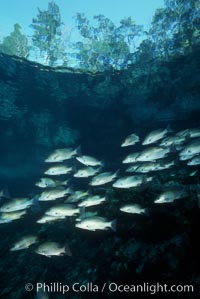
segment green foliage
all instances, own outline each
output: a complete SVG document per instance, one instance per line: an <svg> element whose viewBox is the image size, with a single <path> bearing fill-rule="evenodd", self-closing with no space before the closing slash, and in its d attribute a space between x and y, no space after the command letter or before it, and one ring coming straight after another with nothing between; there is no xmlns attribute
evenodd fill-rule
<svg viewBox="0 0 200 299"><path fill-rule="evenodd" d="M3 39L3 43L0 46L0 52L10 55L14 55L27 58L29 56L29 52L30 48L28 45L28 40L26 36L21 33L21 27L18 23L14 25L14 28L13 32L11 32L9 36L8 36Z"/></svg>
<svg viewBox="0 0 200 299"><path fill-rule="evenodd" d="M171 56L187 53L186 52L191 49L193 45L200 42L200 22L199 18L200 8L200 0L193 0L189 1L185 0L165 0L165 8L156 10L153 20L152 25L149 32L149 38L153 45L154 56L158 58L165 59L169 59L170 55Z"/></svg>
<svg viewBox="0 0 200 299"><path fill-rule="evenodd" d="M68 36L68 31L64 32L59 6L52 0L48 4L48 10L40 10L38 7L38 13L37 17L33 19L31 26L33 30L32 42L33 46L29 48L27 37L21 33L21 28L19 24L15 24L14 29L9 36L5 37L0 45L0 51L10 55L16 55L22 57L30 57L41 63L51 66L61 65L93 71L101 71L113 69L118 70L125 69L131 64L137 62L145 63L151 60L168 60L174 56L186 54L192 50L195 45L200 43L200 0L165 0L165 7L161 9L156 10L151 26L148 32L144 32L141 26L135 24L131 17L126 18L121 20L120 25L116 26L111 20L102 15L94 16L95 25L91 24L84 14L78 13L75 18L76 23L76 27L71 30L76 33L75 39L72 33Z"/></svg>
<svg viewBox="0 0 200 299"><path fill-rule="evenodd" d="M94 17L97 22L97 27L91 26L89 21L84 14L77 13L76 17L77 27L81 36L83 40L76 43L75 47L78 51L77 57L80 61L80 66L94 71L98 70L102 70L111 68L120 69L127 66L127 61L128 61L130 52L134 45L135 38L139 36L142 32L142 27L135 24L130 17L121 21L121 25L118 27L110 20L103 15L99 15Z"/></svg>
<svg viewBox="0 0 200 299"><path fill-rule="evenodd" d="M38 7L38 14L36 18L33 18L31 26L34 30L34 33L32 39L33 45L39 49L41 56L45 57L46 63L51 66L55 65L56 62L59 58L64 59L64 54L62 50L62 34L61 29L62 25L60 11L59 6L54 3L54 1L48 2L48 10L42 12Z"/></svg>

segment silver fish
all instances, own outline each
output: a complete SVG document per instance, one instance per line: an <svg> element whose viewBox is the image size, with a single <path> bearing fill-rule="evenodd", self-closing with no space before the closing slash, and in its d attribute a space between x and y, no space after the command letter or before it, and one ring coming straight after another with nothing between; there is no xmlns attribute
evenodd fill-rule
<svg viewBox="0 0 200 299"><path fill-rule="evenodd" d="M51 188L60 186L64 186L67 185L69 180L56 180L49 178L42 178L37 182L36 181L35 185L41 188Z"/></svg>
<svg viewBox="0 0 200 299"><path fill-rule="evenodd" d="M50 175L58 175L67 174L71 172L72 171L72 167L67 166L63 165L56 165L58 166L51 167L45 171L45 174Z"/></svg>
<svg viewBox="0 0 200 299"><path fill-rule="evenodd" d="M83 220L75 224L75 226L79 228L88 230L92 231L101 230L106 230L110 228L114 231L116 231L116 220L111 221L107 221L106 219L102 217L94 216L95 217L90 217Z"/></svg>
<svg viewBox="0 0 200 299"><path fill-rule="evenodd" d="M5 212L1 213L0 216L0 224L7 223L9 223L15 220L22 218L22 215L23 217L26 213L26 211L22 210L23 211L9 212L10 213Z"/></svg>
<svg viewBox="0 0 200 299"><path fill-rule="evenodd" d="M80 169L72 176L79 178L84 178L92 176L99 172L102 168L103 167L95 168L91 167L87 167L85 168Z"/></svg>
<svg viewBox="0 0 200 299"><path fill-rule="evenodd" d="M83 156L79 156L75 158L81 163L87 166L99 166L97 165L103 166L103 162L96 159L96 158L89 156L85 155L81 155Z"/></svg>
<svg viewBox="0 0 200 299"><path fill-rule="evenodd" d="M0 207L0 212L13 212L23 210L29 208L34 203L33 199L23 198L15 198L13 199L12 199L7 202Z"/></svg>
<svg viewBox="0 0 200 299"><path fill-rule="evenodd" d="M164 129L161 129L155 130L149 133L145 138L142 144L142 145L146 145L154 143L163 138L168 134L169 130L168 128Z"/></svg>
<svg viewBox="0 0 200 299"><path fill-rule="evenodd" d="M123 206L119 209L123 212L134 214L144 214L146 210L139 205L137 204L127 204Z"/></svg>
<svg viewBox="0 0 200 299"><path fill-rule="evenodd" d="M164 161L157 163L157 169L154 170L163 170L168 169L174 166L175 166L175 161L173 160L171 161L166 162L168 161Z"/></svg>
<svg viewBox="0 0 200 299"><path fill-rule="evenodd" d="M57 149L53 151L54 152L50 154L46 160L45 158L45 162L51 163L54 162L62 162L66 160L70 159L76 155L78 153L79 149L80 148L75 149L69 148L63 148L61 149Z"/></svg>
<svg viewBox="0 0 200 299"><path fill-rule="evenodd" d="M158 168L158 166L159 164L155 162L142 162L144 163L140 164L141 165L137 167L136 172L142 173L146 173L157 170Z"/></svg>
<svg viewBox="0 0 200 299"><path fill-rule="evenodd" d="M90 196L85 199L80 203L77 205L80 207L87 207L101 204L101 203L106 201L106 197L105 196L101 197L100 195L93 195L95 196Z"/></svg>
<svg viewBox="0 0 200 299"><path fill-rule="evenodd" d="M80 209L75 207L74 205L70 204L58 204L48 209L45 213L46 215L55 217L72 216L78 214L80 211Z"/></svg>
<svg viewBox="0 0 200 299"><path fill-rule="evenodd" d="M49 201L54 200L65 197L70 191L70 190L68 187L67 189L61 188L50 188L52 189L47 189L41 193L39 197L38 198L39 201Z"/></svg>
<svg viewBox="0 0 200 299"><path fill-rule="evenodd" d="M177 145L183 145L185 143L186 139L185 137L179 136L169 136L165 138L161 141L160 146L163 147L168 147L172 145L172 144L176 145L176 149L177 147Z"/></svg>
<svg viewBox="0 0 200 299"><path fill-rule="evenodd" d="M66 254L70 255L71 257L71 253L69 247L65 245L65 246L62 247L61 245L56 242L45 242L40 245L39 245L35 251L36 253L47 256L47 257L56 256L62 256Z"/></svg>
<svg viewBox="0 0 200 299"><path fill-rule="evenodd" d="M148 177L141 175L133 175L135 176L131 176L123 177L117 180L112 186L116 188L122 188L126 189L136 187L142 185L142 184L147 182L152 181L153 178L152 177Z"/></svg>
<svg viewBox="0 0 200 299"><path fill-rule="evenodd" d="M187 165L193 166L196 165L200 165L200 155L196 155L198 156L194 156L191 160L188 161Z"/></svg>
<svg viewBox="0 0 200 299"><path fill-rule="evenodd" d="M162 162L143 162L136 170L136 172L143 173L147 173L152 171L156 171L168 169L175 165L175 161L167 161L169 162L164 161Z"/></svg>
<svg viewBox="0 0 200 299"><path fill-rule="evenodd" d="M121 147L125 147L128 146L133 145L138 142L140 141L139 136L137 136L137 135L133 133L134 134L131 134L127 137L126 138L121 145Z"/></svg>
<svg viewBox="0 0 200 299"><path fill-rule="evenodd" d="M181 137L185 137L189 135L189 129L186 129L182 130L176 133L176 136Z"/></svg>
<svg viewBox="0 0 200 299"><path fill-rule="evenodd" d="M65 203L74 203L80 200L80 199L84 198L90 194L90 192L88 191L77 190L73 192L72 193L65 201Z"/></svg>
<svg viewBox="0 0 200 299"><path fill-rule="evenodd" d="M21 238L15 243L14 244L10 250L11 251L16 251L29 248L31 245L37 242L38 242L38 240L37 236L33 235L27 235Z"/></svg>
<svg viewBox="0 0 200 299"><path fill-rule="evenodd" d="M173 202L177 199L187 197L189 195L188 191L183 188L172 188L170 189L165 191L161 194L159 196L154 202L155 203L169 203Z"/></svg>
<svg viewBox="0 0 200 299"><path fill-rule="evenodd" d="M196 171L191 171L193 172L189 173L189 176L193 177L194 176L198 173L198 170L194 170Z"/></svg>
<svg viewBox="0 0 200 299"><path fill-rule="evenodd" d="M97 212L92 212L88 211L88 212L81 213L77 219L76 217L76 221L81 221L87 218L96 216L97 214Z"/></svg>
<svg viewBox="0 0 200 299"><path fill-rule="evenodd" d="M45 215L43 216L35 222L38 222L36 223L43 224L56 221L60 220L65 219L65 216L61 216L57 217L53 216Z"/></svg>
<svg viewBox="0 0 200 299"><path fill-rule="evenodd" d="M195 155L179 155L179 160L184 161L192 159Z"/></svg>
<svg viewBox="0 0 200 299"><path fill-rule="evenodd" d="M200 154L200 139L196 139L198 140L195 140L191 142L187 145L185 147L179 154L181 156L188 156Z"/></svg>
<svg viewBox="0 0 200 299"><path fill-rule="evenodd" d="M189 129L183 130L177 133L176 136L187 137L191 138L195 138L200 137L200 128L191 128Z"/></svg>
<svg viewBox="0 0 200 299"><path fill-rule="evenodd" d="M93 186L97 186L106 184L112 181L118 176L119 170L114 173L110 172L105 172L97 175L93 177L89 184L89 185Z"/></svg>
<svg viewBox="0 0 200 299"><path fill-rule="evenodd" d="M137 164L130 165L126 170L126 172L136 172L137 169L140 165L140 163L135 163Z"/></svg>
<svg viewBox="0 0 200 299"><path fill-rule="evenodd" d="M134 152L136 153L132 153L128 155L127 156L122 162L124 164L129 163L133 163L137 162L137 157L138 157L140 153L138 152Z"/></svg>
<svg viewBox="0 0 200 299"><path fill-rule="evenodd" d="M171 149L170 148L154 147L150 147L141 152L137 158L137 161L141 162L152 161L166 157L169 152L170 154Z"/></svg>

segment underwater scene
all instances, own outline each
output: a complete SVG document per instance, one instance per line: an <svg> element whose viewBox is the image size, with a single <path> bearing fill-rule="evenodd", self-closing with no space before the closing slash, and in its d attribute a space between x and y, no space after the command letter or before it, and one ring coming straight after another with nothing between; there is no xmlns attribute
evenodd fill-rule
<svg viewBox="0 0 200 299"><path fill-rule="evenodd" d="M199 239L200 217L200 0L155 0L93 1L89 0L71 3L64 0L50 1L8 0L0 4L1 17L0 26L0 209L0 299L55 299L70 298L74 299L97 298L200 298L200 250Z"/></svg>

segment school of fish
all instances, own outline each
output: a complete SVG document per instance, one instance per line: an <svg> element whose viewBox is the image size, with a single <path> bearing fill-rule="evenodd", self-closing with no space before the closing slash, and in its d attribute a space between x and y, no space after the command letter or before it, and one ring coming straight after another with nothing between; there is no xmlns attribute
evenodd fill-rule
<svg viewBox="0 0 200 299"><path fill-rule="evenodd" d="M120 166L114 171L110 171L100 159L87 155L82 155L80 148L66 148L56 149L51 153L47 157L44 161L46 168L42 177L35 183L36 193L34 197L11 198L1 190L0 195L1 200L0 209L0 224L4 225L25 217L29 213L29 209L39 206L44 211L43 216L36 220L37 225L43 225L60 221L65 221L66 217L73 217L74 221L74 226L78 229L93 231L110 229L116 232L117 219L107 219L102 215L98 215L98 205L109 205L111 200L106 191L107 187L123 192L127 189L138 188L142 188L147 184L154 184L158 174L178 168L183 168L188 170L187 175L192 177L198 173L200 164L200 128L195 128L187 129L177 132L173 132L168 126L167 128L155 130L147 134L143 140L135 133L128 135L121 143L122 148L131 148L130 153L125 157L123 157ZM35 253L48 257L54 256L73 255L68 245L50 241L41 242L36 235L32 234L24 235L14 243L9 251L15 251L27 249L33 246ZM169 204L173 202L190 196L190 186L178 184L174 177L174 183L169 186L163 185L163 189L161 193L153 199L153 204ZM119 212L132 214L147 215L147 208L133 201L120 205ZM86 190L76 190L71 185L71 180L83 181L87 187ZM200 203L200 190L199 185L196 186L197 198ZM93 206L97 207L95 211L88 210ZM52 204L45 209L45 202ZM136 147L136 151L132 150Z"/></svg>

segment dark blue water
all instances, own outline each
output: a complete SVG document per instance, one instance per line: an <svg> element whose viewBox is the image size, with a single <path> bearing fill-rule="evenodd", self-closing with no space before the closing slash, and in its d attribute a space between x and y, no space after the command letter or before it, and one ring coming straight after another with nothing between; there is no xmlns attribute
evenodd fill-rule
<svg viewBox="0 0 200 299"><path fill-rule="evenodd" d="M124 167L121 162L131 149L120 147L122 140L134 131L143 139L149 131L170 126L175 131L200 126L200 106L199 47L194 47L193 52L168 62L154 62L136 65L142 75L135 77L133 68L116 73L99 73L94 76L84 73L60 73L48 68L34 67L34 63L19 61L5 55L0 55L0 110L0 134L1 138L0 155L0 187L8 189L11 197L35 196L39 192L35 184L47 167L43 162L46 157L53 149L71 146L76 147L80 145L83 154L92 155L105 162L105 169L109 171L120 169L124 174ZM196 287L199 276L199 212L195 190L190 197L167 206L153 205L153 201L162 189L162 184L169 181L169 177L173 173L172 180L181 184L198 186L199 180L199 168L194 176L189 176L189 170L179 163L175 170L159 174L158 181L135 190L120 191L112 188L111 184L99 189L95 188L93 192L103 194L109 192L109 204L90 208L109 219L117 219L117 232L109 231L91 232L75 228L75 221L73 217L57 223L42 225L37 224L36 220L41 217L46 209L52 205L48 202L41 202L39 210L30 210L24 218L9 224L0 224L1 237L0 246L1 255L0 270L1 298L34 298L35 292L28 293L24 291L25 284L43 281L47 283L58 282L67 284L92 282L101 286L104 282L114 281L119 284L148 283L192 284ZM72 252L72 257L65 256L48 258L34 253L34 247L22 251L10 252L11 245L21 236L28 233L36 233L41 241L51 240L69 244ZM118 208L122 203L134 201L145 206L148 210L148 214L144 216L121 213ZM72 291L65 298L125 298L125 293L112 293L108 291L103 294L92 292L76 293ZM72 179L71 183L73 187L87 189L88 179L78 180ZM48 298L64 298L61 294L50 293ZM187 294L187 298L197 298L195 294ZM141 150L141 145L136 145L134 151ZM176 298L183 298L183 294L176 293ZM75 159L69 163L76 164ZM146 298L150 294L142 294ZM166 294L161 297L170 298Z"/></svg>

